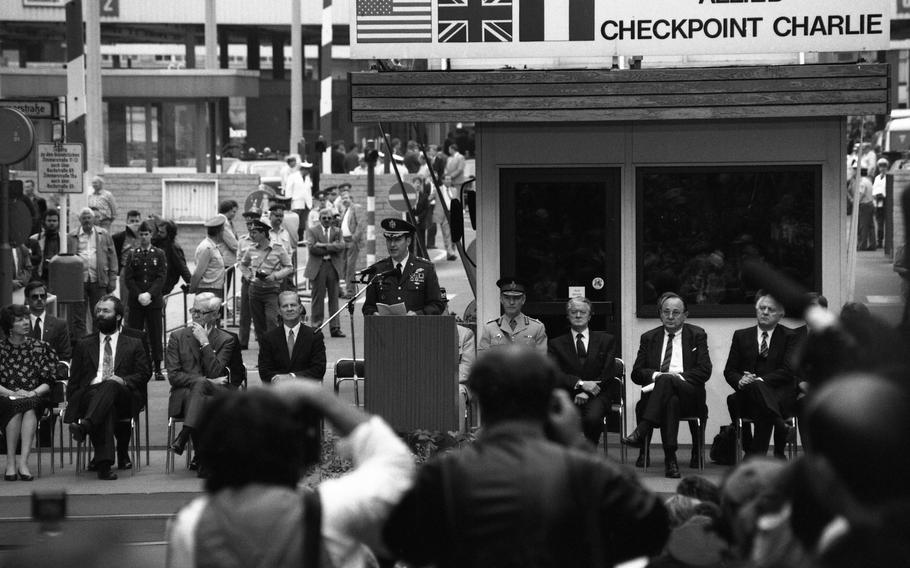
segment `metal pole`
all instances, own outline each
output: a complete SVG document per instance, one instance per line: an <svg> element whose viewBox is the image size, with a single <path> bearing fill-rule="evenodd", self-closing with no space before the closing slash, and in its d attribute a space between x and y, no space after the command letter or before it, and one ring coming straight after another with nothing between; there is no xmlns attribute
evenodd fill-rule
<svg viewBox="0 0 910 568"><path fill-rule="evenodd" d="M301 0L291 0L291 6L291 93L291 99L290 103L291 115L289 153L297 151L298 144L303 138L303 54L301 20ZM273 53L273 60L279 57L283 57L283 53ZM305 153L301 151L301 157L306 158ZM300 221L306 223L305 219Z"/></svg>
<svg viewBox="0 0 910 568"><path fill-rule="evenodd" d="M102 174L104 169L102 85L101 72L101 50L100 9L98 0L86 0L83 4L83 12L85 23L85 57L86 139L86 161L89 174L88 179L97 174Z"/></svg>
<svg viewBox="0 0 910 568"><path fill-rule="evenodd" d="M13 264L12 253L9 241L10 232L9 203L9 169L8 165L1 165L0 170L0 305L6 306L12 303L12 294Z"/></svg>
<svg viewBox="0 0 910 568"><path fill-rule="evenodd" d="M322 153L322 173L331 174L332 130L332 114L333 108L332 91L333 87L332 76L332 54L333 32L332 0L323 0L323 5L321 29L321 43L319 55L320 81L320 131L326 144L326 148Z"/></svg>
<svg viewBox="0 0 910 568"><path fill-rule="evenodd" d="M375 171L376 159L373 153L375 142L369 139L363 146L366 159L367 169L367 207L366 218L367 224L366 239L367 243L366 252L366 265L373 265L376 261L376 222L375 213L376 209L375 196Z"/></svg>

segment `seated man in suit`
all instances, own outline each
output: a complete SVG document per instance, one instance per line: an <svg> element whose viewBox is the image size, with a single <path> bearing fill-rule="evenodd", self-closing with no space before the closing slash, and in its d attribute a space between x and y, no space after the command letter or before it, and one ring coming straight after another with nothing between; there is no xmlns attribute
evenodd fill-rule
<svg viewBox="0 0 910 568"><path fill-rule="evenodd" d="M133 410L133 399L144 391L151 376L150 362L141 340L122 333L123 305L117 296L104 295L94 307L95 333L85 338L76 345L73 356L71 376L67 388L68 403L64 417L74 438L81 443L88 434L95 449L95 462L98 478L102 480L116 480L118 475L110 470L114 459L114 423L117 419L130 417ZM119 465L125 466L129 456L118 452Z"/></svg>
<svg viewBox="0 0 910 568"><path fill-rule="evenodd" d="M194 444L198 448L195 432L199 425L199 420L205 406L216 393L231 386L229 367L233 353L238 347L238 341L230 334L217 327L222 303L221 299L211 292L196 294L191 312L192 320L187 326L172 333L169 338L166 353L167 376L171 386L167 415L172 417L183 416L183 427L172 443L170 449L179 455L183 453L188 440L192 437Z"/></svg>
<svg viewBox="0 0 910 568"><path fill-rule="evenodd" d="M607 415L612 401L620 398L621 384L614 379L615 371L616 341L611 334L589 330L588 326L592 313L592 303L585 297L577 297L569 300L566 305L567 315L571 328L570 332L554 339L548 343L548 354L556 364L562 384L574 397L574 401L580 410L584 435L593 445L598 445L603 427L603 418Z"/></svg>
<svg viewBox="0 0 910 568"><path fill-rule="evenodd" d="M657 301L658 312L662 325L642 334L639 349L631 375L633 382L643 387L643 411L637 427L630 435L622 440L624 444L639 448L647 443L654 426L660 426L665 456L665 475L669 478L680 478L676 455L679 420L681 416L701 416L705 414L705 382L710 379L712 367L708 350L706 332L700 327L685 323L688 314L686 302L675 293L666 292ZM694 444L690 466L698 467L698 459ZM695 431L692 436L701 434Z"/></svg>
<svg viewBox="0 0 910 568"><path fill-rule="evenodd" d="M284 291L279 294L279 312L284 323L265 334L260 342L258 362L260 377L263 383L272 383L291 378L308 378L322 381L326 368L326 352L323 334L301 323L301 317L305 312L296 291Z"/></svg>
<svg viewBox="0 0 910 568"><path fill-rule="evenodd" d="M728 408L732 419L736 420L739 416L753 419L755 423L755 435L750 444L749 435L744 435L744 444L747 454L765 455L769 446L771 430L775 428L775 457L783 457L785 444L790 434L790 429L783 419L792 412L797 392L796 377L792 369L793 353L796 341L792 330L778 323L785 314L783 306L771 295L761 290L756 295L757 326L735 331L733 337L724 375L728 383L736 392L727 398Z"/></svg>

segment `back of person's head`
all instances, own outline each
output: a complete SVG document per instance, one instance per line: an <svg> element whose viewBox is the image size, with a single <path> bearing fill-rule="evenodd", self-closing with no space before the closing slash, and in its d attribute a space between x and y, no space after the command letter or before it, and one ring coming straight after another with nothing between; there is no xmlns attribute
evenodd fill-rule
<svg viewBox="0 0 910 568"><path fill-rule="evenodd" d="M527 347L515 345L487 351L480 355L470 371L467 384L477 396L485 421L493 423L505 420L531 420L543 423L546 419L553 389L557 386L556 372L552 362L545 356Z"/></svg>
<svg viewBox="0 0 910 568"><path fill-rule="evenodd" d="M299 413L313 411L303 408L294 408L269 390L256 389L247 391L232 391L216 396L207 408L199 429L199 464L210 472L210 476L206 481L206 490L213 493L223 488L238 488L253 483L295 487L307 465L318 460L318 456L306 456L303 443L304 425Z"/></svg>
<svg viewBox="0 0 910 568"><path fill-rule="evenodd" d="M696 508L700 501L690 497L678 494L672 494L664 503L668 513L670 528L673 529L681 525L695 515Z"/></svg>
<svg viewBox="0 0 910 568"><path fill-rule="evenodd" d="M840 319L846 325L850 325L855 322L865 320L871 317L871 312L865 304L858 302L851 301L846 303L841 307Z"/></svg>

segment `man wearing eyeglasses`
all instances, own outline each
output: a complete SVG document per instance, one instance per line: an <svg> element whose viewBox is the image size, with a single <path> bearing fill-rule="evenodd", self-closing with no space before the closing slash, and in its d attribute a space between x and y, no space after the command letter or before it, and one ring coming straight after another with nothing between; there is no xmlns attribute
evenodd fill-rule
<svg viewBox="0 0 910 568"><path fill-rule="evenodd" d="M188 441L198 427L200 415L211 397L220 391L231 387L229 367L233 353L238 347L237 341L232 335L217 327L222 300L212 293L205 292L196 295L190 313L193 319L187 326L172 333L168 341L166 356L166 367L171 389L168 407L168 417L183 416L183 428L172 443L170 448L178 455L182 454ZM194 446L199 450L194 438Z"/></svg>
<svg viewBox="0 0 910 568"><path fill-rule="evenodd" d="M662 325L642 334L639 349L631 374L632 382L643 387L642 401L637 408L638 425L630 435L622 439L622 444L642 448L649 443L652 430L659 426L665 457L665 475L669 478L680 478L676 454L679 420L681 416L705 416L705 383L711 377L712 366L707 346L707 333L700 327L685 323L688 314L685 300L675 293L667 292L660 296L657 303L658 312ZM689 466L698 467L699 461L694 444ZM642 455L636 465L646 466L646 457ZM692 436L700 434L696 430Z"/></svg>
<svg viewBox="0 0 910 568"><path fill-rule="evenodd" d="M486 322L483 328L478 345L478 352L494 347L512 344L518 344L530 346L545 354L547 350L547 338L545 326L538 320L523 314L522 310L526 298L524 285L512 277L505 277L496 282L500 290L500 300L504 313L499 317Z"/></svg>
<svg viewBox="0 0 910 568"><path fill-rule="evenodd" d="M309 252L304 277L310 280L312 288L311 318L310 323L312 327L317 328L322 325L324 319L325 299L328 295L329 312L333 314L338 310L339 288L339 275L344 272L344 255L345 247L341 230L333 225L334 213L330 208L322 208L319 212L320 225L306 228L305 235L306 245ZM331 337L346 337L340 328L340 321L336 318L330 322Z"/></svg>
<svg viewBox="0 0 910 568"><path fill-rule="evenodd" d="M377 276L367 290L362 311L364 315L378 314L378 302L391 306L400 303L404 304L407 315L438 315L442 313L444 306L434 265L429 260L412 255L410 249L416 229L410 222L395 218L386 218L381 223L386 244L390 256L378 262L364 271L364 273Z"/></svg>
<svg viewBox="0 0 910 568"><path fill-rule="evenodd" d="M26 303L30 311L31 331L31 337L47 342L55 352L59 361L69 366L72 354L72 346L68 329L66 322L46 313L47 290L46 286L42 281L33 280L26 285L24 291ZM67 379L64 375L61 379Z"/></svg>

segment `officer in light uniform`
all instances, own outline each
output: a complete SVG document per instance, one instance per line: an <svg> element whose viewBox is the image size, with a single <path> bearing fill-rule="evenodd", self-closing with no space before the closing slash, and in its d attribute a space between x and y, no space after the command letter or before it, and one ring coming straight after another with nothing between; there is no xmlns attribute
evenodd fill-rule
<svg viewBox="0 0 910 568"><path fill-rule="evenodd" d="M500 299L504 312L502 316L488 321L484 324L478 346L479 351L502 345L507 345L512 343L525 345L535 348L543 353L547 353L547 337L545 327L540 321L523 314L521 310L525 302L525 287L513 278L502 278L496 282L501 291Z"/></svg>
<svg viewBox="0 0 910 568"><path fill-rule="evenodd" d="M426 259L417 257L409 252L416 228L409 222L394 218L385 218L381 224L390 256L378 262L366 270L369 275L379 275L367 289L364 305L362 311L364 315L372 315L378 312L377 303L392 305L404 302L408 315L437 315L442 313L444 305L442 300L437 276L432 262Z"/></svg>

